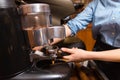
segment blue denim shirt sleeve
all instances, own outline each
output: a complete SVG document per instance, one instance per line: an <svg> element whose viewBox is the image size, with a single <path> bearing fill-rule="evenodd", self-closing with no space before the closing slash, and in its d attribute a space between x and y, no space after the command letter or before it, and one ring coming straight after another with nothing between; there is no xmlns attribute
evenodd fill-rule
<svg viewBox="0 0 120 80"><path fill-rule="evenodd" d="M77 33L77 31L82 30L80 29L85 29L88 24L92 21L93 14L95 9L96 1L98 0L93 0L93 1L89 3L87 7L81 12L73 19L70 20L70 22L69 20L67 24L71 30L71 31L73 35Z"/></svg>

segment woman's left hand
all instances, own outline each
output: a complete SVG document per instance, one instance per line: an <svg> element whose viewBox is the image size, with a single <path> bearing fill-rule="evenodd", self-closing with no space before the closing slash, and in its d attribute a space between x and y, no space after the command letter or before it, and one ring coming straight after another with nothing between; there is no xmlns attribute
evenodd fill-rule
<svg viewBox="0 0 120 80"><path fill-rule="evenodd" d="M65 56L62 57L68 62L70 62L75 61L75 62L79 61L83 61L87 60L87 51L83 50L84 49L72 48L73 49L66 48L62 48L60 49L64 52L66 52L71 55Z"/></svg>

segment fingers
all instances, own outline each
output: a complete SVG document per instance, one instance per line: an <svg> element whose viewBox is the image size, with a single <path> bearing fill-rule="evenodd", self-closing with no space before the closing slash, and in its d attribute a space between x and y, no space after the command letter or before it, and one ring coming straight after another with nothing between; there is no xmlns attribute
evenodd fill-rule
<svg viewBox="0 0 120 80"><path fill-rule="evenodd" d="M68 52L66 53L72 54L73 52L73 50L68 48L62 48L60 49L64 52Z"/></svg>
<svg viewBox="0 0 120 80"><path fill-rule="evenodd" d="M67 52L68 54L72 54L73 50L68 48L61 48L61 49L63 52ZM71 58L72 59L71 55L67 55L69 56L63 56L63 59L67 62L71 62Z"/></svg>
<svg viewBox="0 0 120 80"><path fill-rule="evenodd" d="M68 56L63 56L63 59L67 62L72 62L72 59L70 55Z"/></svg>
<svg viewBox="0 0 120 80"><path fill-rule="evenodd" d="M32 50L40 50L44 47L42 46L39 46L32 48Z"/></svg>
<svg viewBox="0 0 120 80"><path fill-rule="evenodd" d="M68 48L62 48L60 49L64 52L66 52L71 55L66 56L62 56L64 57L62 58L66 60L66 62L70 62L74 61L74 60L73 56L72 56L75 51L75 49L78 49L73 47L72 49Z"/></svg>

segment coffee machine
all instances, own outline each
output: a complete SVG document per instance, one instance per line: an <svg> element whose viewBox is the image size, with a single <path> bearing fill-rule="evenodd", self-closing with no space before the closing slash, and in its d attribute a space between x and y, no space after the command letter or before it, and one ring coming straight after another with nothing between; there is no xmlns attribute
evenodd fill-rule
<svg viewBox="0 0 120 80"><path fill-rule="evenodd" d="M0 71L0 79L5 80L3 79L16 80L22 79L23 80L29 79L38 80L38 79L43 80L53 80L60 79L65 80L69 78L71 69L70 68L68 64L63 61L57 61L56 59L56 63L60 63L58 64L51 65L51 60L47 58L46 60L38 60L42 58L37 58L37 60L33 60L33 62L30 61L31 56L29 55L34 54L32 51L32 47L37 46L43 45L48 46L51 41L51 39L55 37L60 38L64 38L65 33L64 28L65 27L58 27L60 26L53 27L50 22L51 18L49 5L44 3L30 4L25 4L21 6L18 8L16 5L14 0L1 0L0 3L0 22L1 20L0 27L0 38L1 36L0 43L0 64L1 62Z"/></svg>
<svg viewBox="0 0 120 80"><path fill-rule="evenodd" d="M46 47L49 51L54 52L52 51L53 49L55 53L57 49L58 51L58 47L54 46L48 46L51 41L51 39L55 37L60 38L64 38L64 33L65 35L64 28L62 27L56 26L56 27L52 25L60 25L60 19L61 19L69 15L74 12L73 8L74 8L72 3L71 0L24 0L28 2L27 3L22 0L18 0L23 2L22 3L21 9L17 6L16 5L14 0L0 0L0 38L1 36L0 43L0 80L69 80L70 77L72 72L71 71L71 63L66 63L65 61L56 59L54 65L51 60L52 59L57 56L52 55L44 55L41 53L32 51L32 47L42 45ZM58 44L59 46L63 46L71 48L74 47L85 49L85 48L84 44L78 41L78 43L72 44ZM30 4L32 3L38 3L36 4ZM95 69L92 65L91 67ZM105 80L107 79L103 79L101 80ZM42 21L39 20L42 19ZM63 4L65 3L66 5ZM40 54L42 55L37 55ZM97 79L100 80L102 79Z"/></svg>

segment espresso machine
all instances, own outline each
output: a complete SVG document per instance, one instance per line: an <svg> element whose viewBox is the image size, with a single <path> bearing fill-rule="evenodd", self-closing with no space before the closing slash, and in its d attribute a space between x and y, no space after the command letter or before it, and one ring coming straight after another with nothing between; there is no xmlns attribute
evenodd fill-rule
<svg viewBox="0 0 120 80"><path fill-rule="evenodd" d="M51 46L50 43L51 43L53 38L65 38L65 32L64 27L60 27L61 23L61 19L62 19L71 14L74 12L74 8L73 3L69 0L25 0L25 2L22 0L17 0L15 1L20 1L21 5L16 4L14 0L0 0L0 38L1 36L0 43L0 80L69 80L72 74L71 70L76 70L76 68L73 69L74 65L71 65L74 63L68 63L63 60L59 57L63 52L59 51L59 48L64 46L65 47L70 47L68 48L76 47L80 48L85 49L85 45L81 41L75 42L75 44L68 43L66 44L61 43L56 45ZM44 46L43 50L39 51L33 51L32 48L36 46L42 46L40 45ZM78 68L76 73L79 74L79 69L81 72L81 68ZM103 79L100 78L95 80L106 80L108 79ZM89 69L84 68L87 72L88 74ZM79 75L78 75L78 79L82 80ZM95 71L95 66L94 68L92 64L91 66ZM58 54L56 53L60 53L60 55ZM54 63L52 62L54 59ZM48 54L45 53L50 53Z"/></svg>
<svg viewBox="0 0 120 80"><path fill-rule="evenodd" d="M1 0L0 3L0 22L1 20L0 27L0 38L1 36L0 43L0 64L1 62L0 71L0 79L3 80L5 79L10 80L25 80L29 79L36 80L68 80L70 77L71 69L68 63L65 62L61 60L57 60L56 58L56 48L58 51L58 47L51 46L50 43L51 42L53 38L65 38L65 31L64 27L57 26L53 26L51 22L52 17L51 16L50 7L48 4L44 3L40 3L24 4L18 7L16 5L14 0ZM55 56L54 54L50 55L47 55L43 52L37 51L39 52L33 51L32 52L32 48L36 46L45 46L45 50L46 49L51 52L51 48L53 50L55 50L51 53L55 53ZM52 61L50 61L54 59L55 60L55 64L52 64Z"/></svg>

